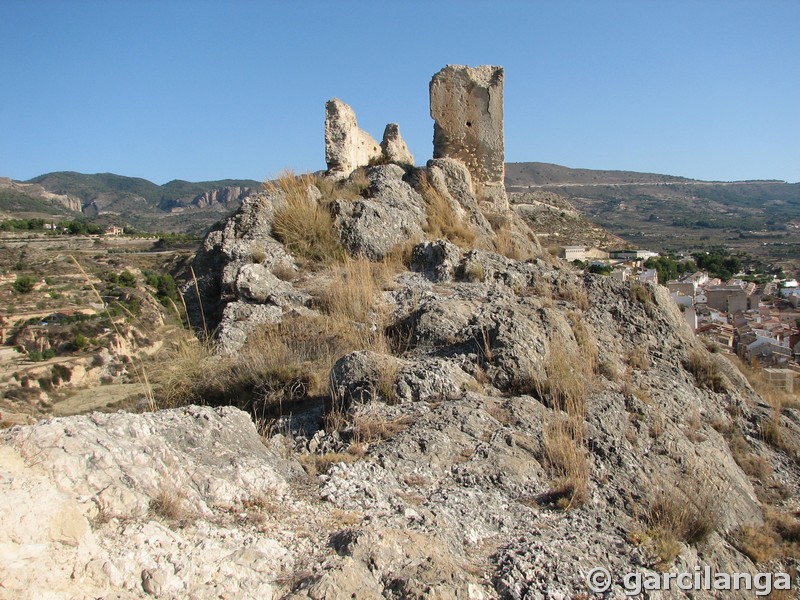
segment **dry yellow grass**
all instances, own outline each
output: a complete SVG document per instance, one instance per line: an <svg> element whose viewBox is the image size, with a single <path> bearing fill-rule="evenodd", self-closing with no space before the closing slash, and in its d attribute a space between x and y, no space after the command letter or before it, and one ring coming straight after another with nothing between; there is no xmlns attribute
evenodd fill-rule
<svg viewBox="0 0 800 600"><path fill-rule="evenodd" d="M587 373L596 374L599 372L599 354L597 342L579 311L568 311L567 316L580 351L580 359L584 366Z"/></svg>
<svg viewBox="0 0 800 600"><path fill-rule="evenodd" d="M312 175L296 175L287 170L275 180L265 182L264 186L267 191L275 194L282 199L275 212L272 229L276 238L283 243L290 252L297 256L325 263L334 262L343 258L344 253L335 229L328 204L311 198L310 191L319 181Z"/></svg>
<svg viewBox="0 0 800 600"><path fill-rule="evenodd" d="M184 497L179 491L169 486L165 486L158 490L157 495L150 501L150 510L155 514L163 518L171 520L179 520L184 518L187 514L184 505Z"/></svg>
<svg viewBox="0 0 800 600"><path fill-rule="evenodd" d="M355 327L350 319L326 315L289 317L279 323L262 325L252 332L236 357L217 354L214 344L199 342L186 335L163 359L156 383L157 397L161 406L177 406L191 403L208 404L232 404L245 408L257 407L280 411L285 404L306 398L328 396L328 375L335 361L350 352L364 349L385 352L387 347L382 328Z"/></svg>
<svg viewBox="0 0 800 600"><path fill-rule="evenodd" d="M356 445L369 443L373 443L389 439L398 433L406 429L412 422L411 418L402 417L394 419L389 419L375 415L357 415L353 420L353 440Z"/></svg>
<svg viewBox="0 0 800 600"><path fill-rule="evenodd" d="M574 360L565 350L563 344L551 343L551 349L545 364L546 380L536 382L538 398L547 398L552 408L566 412L570 416L583 419L585 415L585 402L588 395L590 382L587 377L586 365Z"/></svg>
<svg viewBox="0 0 800 600"><path fill-rule="evenodd" d="M354 258L346 257L341 265L334 268L332 273L333 281L321 295L320 300L321 307L325 312L333 317L366 323L371 321L371 316L375 309L380 289L379 280L383 278L382 268L363 257Z"/></svg>
<svg viewBox="0 0 800 600"><path fill-rule="evenodd" d="M712 490L703 489L697 481L685 479L684 485L659 488L653 492L641 518L648 530L643 536L650 542L651 547L659 561L656 568L667 570L680 552L682 543L696 545L705 541L719 527L719 511L714 509L716 505Z"/></svg>
<svg viewBox="0 0 800 600"><path fill-rule="evenodd" d="M715 392L725 392L728 388L728 383L724 376L720 367L708 351L704 349L695 349L690 352L687 360L684 365L687 370L692 373L698 386L707 388Z"/></svg>
<svg viewBox="0 0 800 600"><path fill-rule="evenodd" d="M565 510L578 507L586 501L589 471L585 446L585 426L582 420L570 417L556 420L545 426L543 433L544 449L548 467L554 479L553 486L547 495L561 508Z"/></svg>
<svg viewBox="0 0 800 600"><path fill-rule="evenodd" d="M425 202L427 222L423 229L428 236L433 239L446 239L464 248L470 248L476 237L475 230L466 222L457 216L449 202L430 181L426 174L422 174L419 178L419 190Z"/></svg>

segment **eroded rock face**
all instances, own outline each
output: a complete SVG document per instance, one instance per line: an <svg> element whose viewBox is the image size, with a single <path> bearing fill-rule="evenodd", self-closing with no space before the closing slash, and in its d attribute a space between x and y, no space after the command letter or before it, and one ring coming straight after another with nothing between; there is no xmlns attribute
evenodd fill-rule
<svg viewBox="0 0 800 600"><path fill-rule="evenodd" d="M335 98L326 102L325 138L326 162L330 176L345 178L357 168L368 164L381 156L381 146L370 135L359 128L357 122L355 113L351 107L343 102Z"/></svg>
<svg viewBox="0 0 800 600"><path fill-rule="evenodd" d="M472 68L459 65L449 65L433 76L430 85L430 112L434 122L433 158L452 158L463 162L469 170L479 199L494 204L503 209L508 207L504 186L504 172L503 91L504 72L502 67L484 66Z"/></svg>

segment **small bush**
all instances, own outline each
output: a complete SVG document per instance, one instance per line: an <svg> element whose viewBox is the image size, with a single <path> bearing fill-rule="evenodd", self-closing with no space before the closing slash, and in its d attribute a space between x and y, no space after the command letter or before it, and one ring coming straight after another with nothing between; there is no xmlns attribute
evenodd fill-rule
<svg viewBox="0 0 800 600"><path fill-rule="evenodd" d="M39 362L51 359L51 358L55 357L56 353L54 349L50 348L41 351L37 350L32 350L27 353L28 359L33 362Z"/></svg>
<svg viewBox="0 0 800 600"><path fill-rule="evenodd" d="M135 287L137 282L135 275L130 272L126 270L121 273L118 278L119 284L126 287Z"/></svg>
<svg viewBox="0 0 800 600"><path fill-rule="evenodd" d="M31 292L34 288L37 281L34 277L26 275L21 275L23 276L18 276L12 285L13 290L21 294L26 294Z"/></svg>

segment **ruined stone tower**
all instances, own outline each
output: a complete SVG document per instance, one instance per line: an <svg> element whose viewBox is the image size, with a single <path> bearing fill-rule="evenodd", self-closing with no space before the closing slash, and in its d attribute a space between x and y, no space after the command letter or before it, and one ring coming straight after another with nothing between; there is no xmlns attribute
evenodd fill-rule
<svg viewBox="0 0 800 600"><path fill-rule="evenodd" d="M504 72L502 67L490 66L469 67L460 65L449 65L434 75L430 83L430 112L434 122L433 158L455 158L466 165L471 175L475 193L480 201L492 203L498 210L508 209L508 202L504 186L504 172L503 92Z"/></svg>

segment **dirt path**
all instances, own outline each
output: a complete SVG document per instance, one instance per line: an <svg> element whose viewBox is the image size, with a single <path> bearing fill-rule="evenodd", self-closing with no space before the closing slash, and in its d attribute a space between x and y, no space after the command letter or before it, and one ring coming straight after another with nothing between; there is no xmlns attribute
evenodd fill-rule
<svg viewBox="0 0 800 600"><path fill-rule="evenodd" d="M88 412L114 404L133 396L143 396L142 386L136 382L126 384L116 384L100 386L78 391L73 395L66 399L53 405L52 414L56 416L65 416Z"/></svg>

